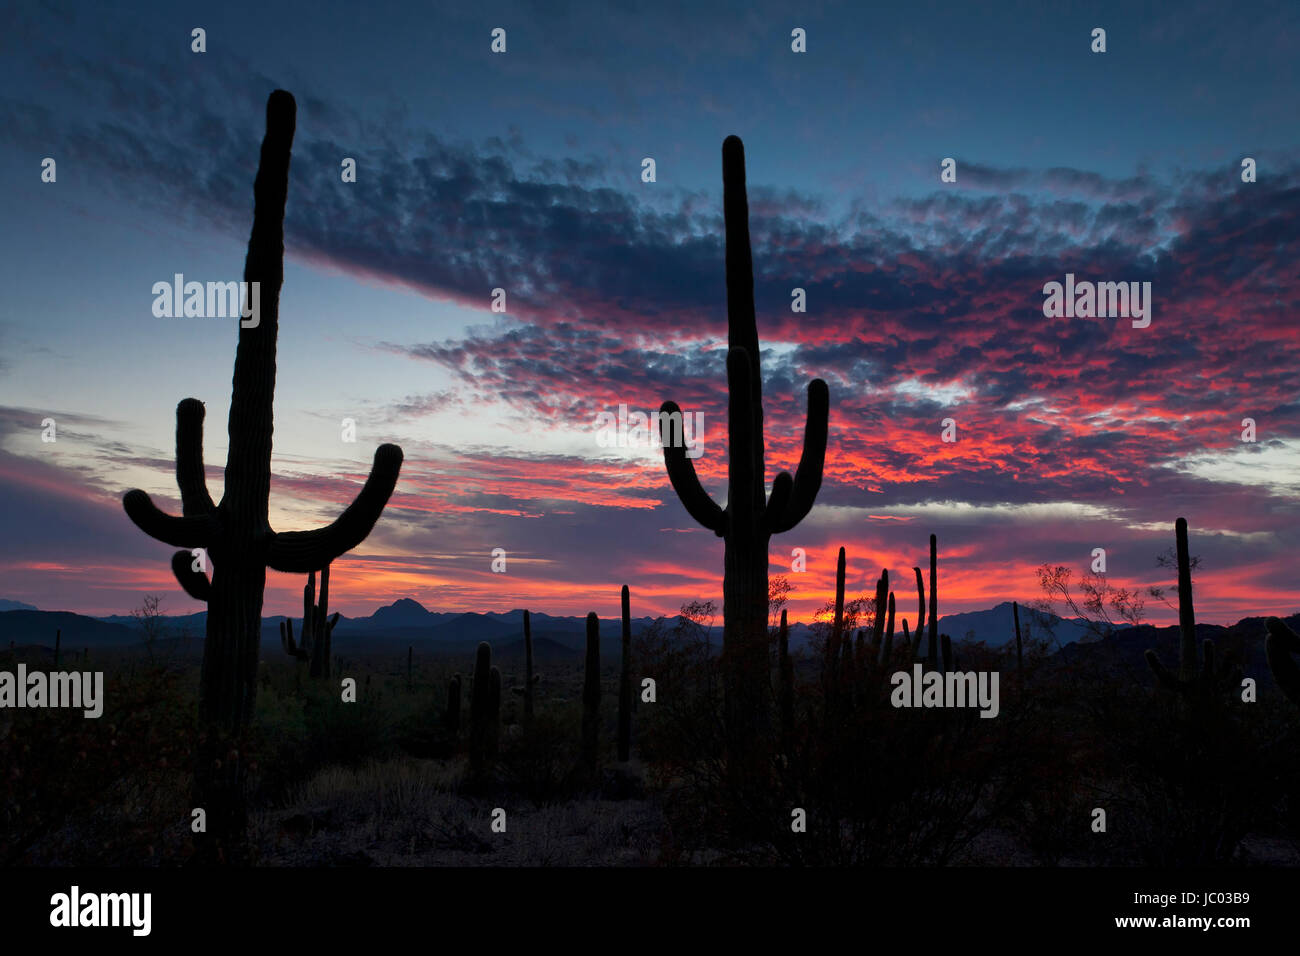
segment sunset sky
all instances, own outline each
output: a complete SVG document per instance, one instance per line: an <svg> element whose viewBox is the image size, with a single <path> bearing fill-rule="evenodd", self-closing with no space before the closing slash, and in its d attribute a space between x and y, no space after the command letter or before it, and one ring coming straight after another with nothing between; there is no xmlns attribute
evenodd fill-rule
<svg viewBox="0 0 1300 956"><path fill-rule="evenodd" d="M792 576L794 616L805 620L832 595L835 549L848 548L851 594L870 592L886 566L913 621L911 571L939 535L941 615L1039 597L1035 568L1047 562L1084 570L1103 546L1112 582L1134 588L1172 583L1154 559L1173 543L1173 519L1188 517L1201 622L1300 610L1300 60L1297 4L1047 4L491 3L131 4L128 14L98 4L19 2L0 15L3 296L0 330L0 595L51 610L122 614L158 592L168 614L201 610L172 580L168 549L127 521L120 495L138 486L179 514L173 469L175 404L189 395L206 402L208 485L219 498L237 326L232 320L153 317L155 281L240 279L267 94L287 88L299 102L286 223L271 510L278 531L328 523L356 493L378 443L400 443L406 459L394 498L368 540L332 567L332 607L354 617L406 596L437 610L617 614L619 586L630 584L635 615L667 613L695 597L721 600L722 542L691 520L671 490L658 449L600 448L593 422L620 405L651 413L667 398L705 417L701 481L726 502L726 330L719 147L729 133L745 139L764 386L768 480L798 464L807 382L827 380L832 408L825 484L809 518L771 544L772 574L789 572L791 548L807 549L808 572ZM1085 281L1151 281L1154 306L1149 329L1120 318L1044 318L1043 286L1070 273ZM265 614L300 609L302 577L269 574ZM807 289L808 313L791 313L791 288ZM957 183L940 183L942 158L957 159ZM1174 613L1149 599L1148 619L1169 624ZM507 574L490 572L492 549L508 551ZM507 30L507 53L489 51L493 27ZM507 290L507 314L489 311L494 287ZM790 51L792 28L807 30L807 54ZM357 182L340 182L342 158L357 159ZM206 29L207 53L191 52L192 28ZM57 182L41 182L42 158L57 160ZM1257 182L1241 182L1242 158L1257 160ZM356 419L357 443L341 441L341 419ZM942 419L956 420L958 442L940 441ZM1107 29L1107 52L1089 50L1096 26ZM641 182L642 158L655 158L657 182ZM1258 442L1241 441L1244 417L1257 422ZM44 418L57 421L57 442L41 442Z"/></svg>

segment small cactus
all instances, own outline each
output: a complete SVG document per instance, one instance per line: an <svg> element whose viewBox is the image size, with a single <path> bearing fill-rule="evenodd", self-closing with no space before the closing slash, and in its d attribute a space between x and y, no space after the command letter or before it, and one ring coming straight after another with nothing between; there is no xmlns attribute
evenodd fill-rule
<svg viewBox="0 0 1300 956"><path fill-rule="evenodd" d="M525 724L530 724L534 714L534 688L539 679L534 673L533 645L530 621L530 613L526 608L523 612L523 623L526 667L525 676L525 685L523 691L523 709Z"/></svg>
<svg viewBox="0 0 1300 956"><path fill-rule="evenodd" d="M330 654L332 633L340 617L338 613L328 615L329 577L329 564L320 571L320 600L316 601L316 573L311 571L303 592L303 621L300 641L294 641L292 620L287 618L279 624L282 645L287 654L301 661L309 661L309 677L327 679L330 675Z"/></svg>
<svg viewBox="0 0 1300 956"><path fill-rule="evenodd" d="M592 611L586 618L586 648L582 718L582 756L584 765L593 772L599 762L599 739L600 671L599 618Z"/></svg>
<svg viewBox="0 0 1300 956"><path fill-rule="evenodd" d="M1023 671L1023 649L1018 607L1018 603L1013 601L1013 617L1015 632L1017 659L1017 665L1018 671Z"/></svg>
<svg viewBox="0 0 1300 956"><path fill-rule="evenodd" d="M632 653L630 607L630 594L628 586L624 585L621 592L621 624L622 654L619 693L619 704L617 730L617 749L619 762L626 762L630 759L631 719L633 690L632 685Z"/></svg>
<svg viewBox="0 0 1300 956"><path fill-rule="evenodd" d="M930 534L930 560L929 564L930 578L929 611L929 639L927 661L932 670L938 665L937 594L937 535Z"/></svg>

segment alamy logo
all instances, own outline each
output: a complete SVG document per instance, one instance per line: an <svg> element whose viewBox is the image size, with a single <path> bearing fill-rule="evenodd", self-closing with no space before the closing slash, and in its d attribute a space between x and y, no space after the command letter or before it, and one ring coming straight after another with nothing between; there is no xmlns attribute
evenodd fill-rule
<svg viewBox="0 0 1300 956"><path fill-rule="evenodd" d="M51 898L50 925L61 928L90 927L131 927L135 936L148 936L151 931L151 893L82 893L77 885L73 885L68 893L56 893Z"/></svg>
<svg viewBox="0 0 1300 956"><path fill-rule="evenodd" d="M103 672L60 672L48 673L37 671L28 672L25 664L19 664L16 672L0 670L0 708L64 708L83 709L83 716L90 719L99 718L103 711Z"/></svg>
<svg viewBox="0 0 1300 956"><path fill-rule="evenodd" d="M905 671L895 672L891 677L892 690L890 701L894 708L980 708L980 718L995 718L999 712L999 672L974 671L941 673L936 671L925 672L921 664L915 663L911 674Z"/></svg>
<svg viewBox="0 0 1300 956"><path fill-rule="evenodd" d="M703 412L646 413L638 411L629 412L627 404L619 404L617 413L603 412L598 414L594 423L597 445L603 448L656 448L661 446L686 448L685 457L693 459L700 457L704 451L703 430Z"/></svg>
<svg viewBox="0 0 1300 956"><path fill-rule="evenodd" d="M1149 327L1151 320L1151 282L1075 282L1074 273L1066 273L1064 284L1052 280L1043 286L1043 293L1046 297L1043 306L1043 315L1050 318L1063 317L1078 317L1133 318L1132 327L1142 329Z"/></svg>
<svg viewBox="0 0 1300 956"><path fill-rule="evenodd" d="M260 282L209 282L185 281L182 273L176 273L171 284L161 281L153 284L152 293L155 297L152 309L154 317L217 318L240 317L242 328L256 328L260 322Z"/></svg>

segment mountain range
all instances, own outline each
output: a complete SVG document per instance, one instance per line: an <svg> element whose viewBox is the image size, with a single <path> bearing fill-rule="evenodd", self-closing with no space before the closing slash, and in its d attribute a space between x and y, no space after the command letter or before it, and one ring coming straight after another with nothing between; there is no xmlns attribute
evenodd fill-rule
<svg viewBox="0 0 1300 956"><path fill-rule="evenodd" d="M481 640L497 645L522 640L523 609L500 612L432 612L413 599L402 598L366 616L351 618L341 616L332 635L337 650L407 646L476 644ZM52 646L56 629L69 647L98 647L141 643L143 634L141 622L133 615L84 616L70 612L40 610L20 602L0 599L0 644ZM940 616L938 629L958 640L982 641L996 648L1014 640L1011 602L1005 602L987 610ZM534 640L546 639L568 648L581 648L585 641L585 618L554 616L539 612L530 613ZM1058 645L1093 639L1082 622L1044 615L1021 606L1021 627L1041 637L1049 624ZM191 614L159 617L159 623L167 636L203 638L207 612ZM808 624L795 622L790 627L791 647L807 646L815 632ZM621 631L619 619L601 619L601 643L617 642ZM263 618L263 640L278 645L280 616ZM643 617L631 620L634 635L653 624L655 618ZM722 624L714 623L710 637L720 647Z"/></svg>

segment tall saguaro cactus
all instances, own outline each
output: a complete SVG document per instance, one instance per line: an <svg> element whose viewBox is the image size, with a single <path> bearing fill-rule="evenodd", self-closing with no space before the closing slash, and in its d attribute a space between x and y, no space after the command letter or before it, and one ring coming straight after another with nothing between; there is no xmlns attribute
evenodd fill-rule
<svg viewBox="0 0 1300 956"><path fill-rule="evenodd" d="M723 655L726 731L729 751L757 756L763 752L767 728L768 668L768 548L770 536L792 530L811 510L822 480L827 437L829 398L826 383L817 378L808 386L808 407L802 454L795 476L783 471L774 480L770 497L765 494L765 460L759 343L755 313L743 143L737 136L728 136L722 147L729 350L726 363L729 388L728 493L726 508L718 506L703 489L682 441L663 435L665 465L673 487L691 517L724 540L724 642ZM680 419L680 408L671 401L662 404L659 422L661 435Z"/></svg>
<svg viewBox="0 0 1300 956"><path fill-rule="evenodd" d="M176 553L172 565L187 593L203 595L208 604L199 706L201 723L235 735L244 730L253 714L266 569L301 574L322 568L363 541L376 523L395 487L403 457L400 447L388 443L377 448L370 474L356 499L333 523L313 531L276 533L268 524L279 295L283 279L283 225L297 106L291 94L278 89L268 97L264 138L254 188L255 209L243 280L260 285L257 321L240 322L228 425L229 445L222 502L215 504L207 489L202 447L203 404L194 398L185 399L177 406L176 471L183 516L166 515L142 490L127 491L123 501L127 515L147 535L188 552L204 548L213 568L210 583L192 569L189 552Z"/></svg>
<svg viewBox="0 0 1300 956"><path fill-rule="evenodd" d="M1215 646L1213 641L1208 639L1204 642L1204 655L1198 666L1198 660L1189 555L1187 522L1185 518L1178 517L1175 524L1178 584L1180 644L1179 667L1176 676L1164 666L1153 649L1144 652L1147 663L1161 684L1173 690L1186 693L1198 687L1208 693L1215 675Z"/></svg>

